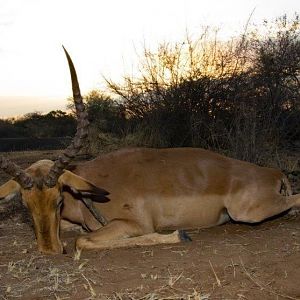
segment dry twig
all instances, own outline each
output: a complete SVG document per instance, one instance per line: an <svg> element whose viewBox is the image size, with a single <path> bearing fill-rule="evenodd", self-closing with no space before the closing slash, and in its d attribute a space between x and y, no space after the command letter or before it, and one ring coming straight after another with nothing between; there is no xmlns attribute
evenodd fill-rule
<svg viewBox="0 0 300 300"><path fill-rule="evenodd" d="M247 277L256 285L263 290L264 290L273 295L279 296L283 298L294 300L300 300L300 298L296 298L285 294L283 294L276 292L268 287L260 283L256 280L253 277L247 270L241 258L240 257L240 262L243 270Z"/></svg>

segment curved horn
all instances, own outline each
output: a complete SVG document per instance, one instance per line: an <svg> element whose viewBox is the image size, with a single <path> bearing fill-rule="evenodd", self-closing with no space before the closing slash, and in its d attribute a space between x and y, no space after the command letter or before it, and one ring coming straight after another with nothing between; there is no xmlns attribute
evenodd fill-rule
<svg viewBox="0 0 300 300"><path fill-rule="evenodd" d="M83 146L83 140L87 137L88 133L88 127L89 123L88 120L88 116L85 110L82 97L81 95L77 77L75 68L71 59L68 53L64 47L63 48L67 58L71 75L73 95L77 116L78 122L77 127L77 131L71 143L64 151L55 162L44 181L47 186L51 187L55 186L59 177L67 166L74 158Z"/></svg>
<svg viewBox="0 0 300 300"><path fill-rule="evenodd" d="M2 156L0 156L0 168L8 174L13 177L14 177L14 180L20 184L24 189L30 189L33 185L33 180L30 175L20 168L19 166Z"/></svg>

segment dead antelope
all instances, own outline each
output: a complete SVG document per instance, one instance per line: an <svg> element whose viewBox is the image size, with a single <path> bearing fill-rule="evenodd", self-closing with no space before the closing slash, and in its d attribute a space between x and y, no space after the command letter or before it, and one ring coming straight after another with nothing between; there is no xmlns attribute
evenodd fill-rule
<svg viewBox="0 0 300 300"><path fill-rule="evenodd" d="M18 166L4 157L0 157L0 167L13 178L0 187L0 198L10 197L14 194L20 193L24 204L28 209L32 217L39 251L50 254L63 253L63 248L59 236L60 220L67 220L81 225L90 232L78 238L76 242L76 249L101 249L139 245L150 245L162 243L180 242L180 229L203 228L221 224L231 219L251 223L258 222L294 207L300 207L300 194L292 195L291 188L286 176L278 170L259 166L230 158L206 150L193 148L153 149L138 148L117 151L78 165L70 172L65 169L81 148L87 135L88 125L87 115L84 108L75 70L72 61L66 51L71 74L73 93L78 119L77 132L71 144L56 161L42 160L35 163L24 171ZM170 234L160 234L165 230L177 230Z"/></svg>

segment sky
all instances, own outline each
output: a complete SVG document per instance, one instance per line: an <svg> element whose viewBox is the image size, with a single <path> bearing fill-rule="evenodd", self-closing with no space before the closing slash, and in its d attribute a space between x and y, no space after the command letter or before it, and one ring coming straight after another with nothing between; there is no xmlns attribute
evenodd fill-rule
<svg viewBox="0 0 300 300"><path fill-rule="evenodd" d="M137 54L144 44L155 49L155 46L164 41L180 41L187 32L197 36L203 26L210 26L220 28L220 36L225 39L238 34L242 31L252 11L255 10L250 22L259 24L265 19L271 20L286 13L291 17L296 12L300 13L300 0L136 0L0 0L0 118L16 116L35 111L45 112L55 109L65 109L67 103L66 99L71 95L71 89L68 66L61 45L65 46L69 52L77 70L80 85L83 94L95 89L104 88L103 75L119 82L124 74L134 72L137 62Z"/></svg>

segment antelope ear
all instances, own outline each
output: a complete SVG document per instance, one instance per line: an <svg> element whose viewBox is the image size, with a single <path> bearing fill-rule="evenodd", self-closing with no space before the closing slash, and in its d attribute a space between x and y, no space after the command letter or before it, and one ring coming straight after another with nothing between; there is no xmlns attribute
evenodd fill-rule
<svg viewBox="0 0 300 300"><path fill-rule="evenodd" d="M95 202L104 203L110 201L110 199L106 197L110 193L105 190L97 187L83 178L69 171L65 170L63 174L59 177L58 181L62 188L63 192L67 192L71 194L76 199L88 198Z"/></svg>
<svg viewBox="0 0 300 300"><path fill-rule="evenodd" d="M10 180L1 186L0 187L0 199L6 198L9 199L13 198L14 195L20 192L21 187L17 182L13 180Z"/></svg>

